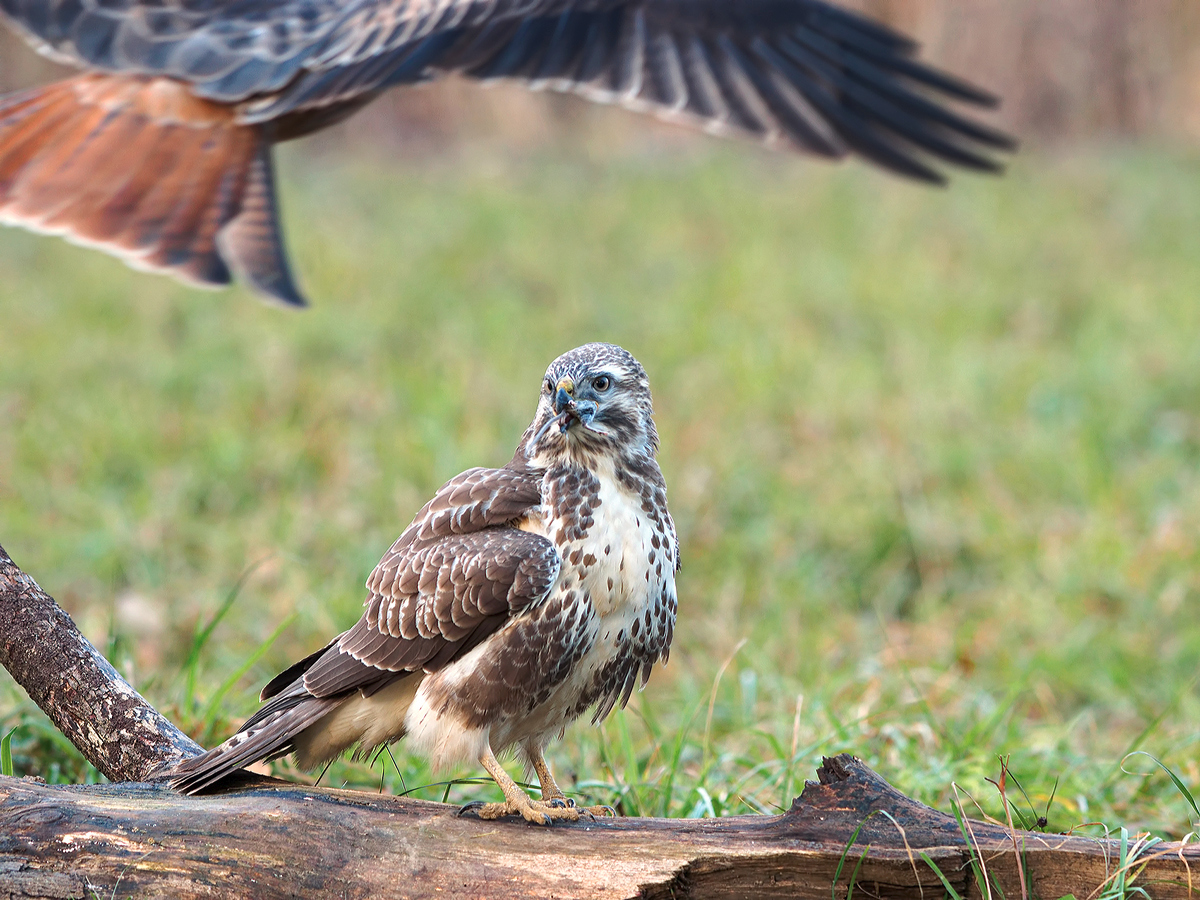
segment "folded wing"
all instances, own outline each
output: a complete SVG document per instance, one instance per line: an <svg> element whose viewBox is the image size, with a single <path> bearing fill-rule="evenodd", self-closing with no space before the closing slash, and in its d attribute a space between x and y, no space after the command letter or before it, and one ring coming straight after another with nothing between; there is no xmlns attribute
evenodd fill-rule
<svg viewBox="0 0 1200 900"><path fill-rule="evenodd" d="M368 721L355 732L339 722L335 738L321 732L341 704L355 697L370 698L415 673L436 670L469 650L521 612L545 598L558 575L561 561L552 544L542 536L509 526L540 499L537 477L506 469L474 469L446 484L392 547L369 578L367 611L357 624L323 649L286 670L263 689L264 706L222 745L180 766L173 775L173 785L190 793L206 789L247 764L319 745L318 759L326 759L354 745L379 742L368 731L379 723ZM395 739L397 726L382 736Z"/></svg>

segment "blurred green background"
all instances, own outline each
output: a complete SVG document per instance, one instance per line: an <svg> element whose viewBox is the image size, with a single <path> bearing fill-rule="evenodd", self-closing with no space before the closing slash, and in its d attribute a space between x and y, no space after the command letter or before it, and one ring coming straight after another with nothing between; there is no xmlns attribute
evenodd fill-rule
<svg viewBox="0 0 1200 900"><path fill-rule="evenodd" d="M550 755L565 787L631 814L710 815L785 808L825 754L855 752L903 791L948 810L954 782L996 816L1001 755L1029 797L1008 791L1029 821L1046 812L1052 830L1094 820L1182 837L1196 814L1143 750L1200 786L1200 253L1200 156L1183 141L1036 141L1003 179L957 177L949 190L924 190L852 164L838 169L605 116L560 129L552 101L546 130L524 140L390 140L378 120L282 152L281 172L288 237L301 281L316 305L303 314L262 305L241 289L208 295L126 269L110 258L14 230L0 230L0 542L153 702L206 744L224 739L253 708L262 682L357 619L366 575L432 490L466 466L503 464L533 412L541 375L551 358L587 340L620 342L646 364L654 391L670 497L682 544L679 626L670 665L602 728L572 727ZM11 730L16 772L69 781L96 777L6 676L0 676L0 735ZM400 746L373 765L338 763L325 782L443 798L447 773L431 773ZM452 801L489 795L486 783L451 786Z"/></svg>

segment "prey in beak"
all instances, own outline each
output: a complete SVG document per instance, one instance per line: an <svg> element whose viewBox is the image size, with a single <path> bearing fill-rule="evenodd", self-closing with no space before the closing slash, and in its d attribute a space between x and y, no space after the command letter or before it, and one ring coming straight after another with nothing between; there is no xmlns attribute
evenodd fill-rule
<svg viewBox="0 0 1200 900"><path fill-rule="evenodd" d="M576 396L576 385L570 377L565 376L557 382L554 395L554 407L556 415L541 428L534 438L535 443L551 428L557 425L561 434L566 434L572 426L578 424L587 430L600 435L608 435L606 430L593 424L599 405L593 400Z"/></svg>

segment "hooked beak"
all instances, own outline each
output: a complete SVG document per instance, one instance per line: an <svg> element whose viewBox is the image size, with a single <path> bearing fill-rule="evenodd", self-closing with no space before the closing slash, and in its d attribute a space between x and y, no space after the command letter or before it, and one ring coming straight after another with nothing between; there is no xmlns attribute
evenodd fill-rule
<svg viewBox="0 0 1200 900"><path fill-rule="evenodd" d="M534 439L535 443L551 428L557 425L561 433L565 433L577 422L588 430L598 434L605 435L607 431L592 424L598 409L597 404L590 400L577 400L575 396L575 385L571 377L564 377L557 382L554 398L554 407L556 415L541 428Z"/></svg>
<svg viewBox="0 0 1200 900"><path fill-rule="evenodd" d="M575 406L574 394L575 386L573 380L568 377L563 377L556 385L555 399L554 401L556 413L561 414L571 409Z"/></svg>

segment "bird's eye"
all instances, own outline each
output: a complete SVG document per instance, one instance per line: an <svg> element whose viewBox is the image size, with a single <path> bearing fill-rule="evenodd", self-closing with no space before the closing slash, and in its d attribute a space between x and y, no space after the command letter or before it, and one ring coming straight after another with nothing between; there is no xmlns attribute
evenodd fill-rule
<svg viewBox="0 0 1200 900"><path fill-rule="evenodd" d="M554 390L554 382L550 379L548 377L544 383L544 392L547 394L552 394Z"/></svg>
<svg viewBox="0 0 1200 900"><path fill-rule="evenodd" d="M612 384L612 379L606 375L601 375L593 379L592 385L595 390L602 393L608 390Z"/></svg>

